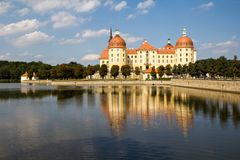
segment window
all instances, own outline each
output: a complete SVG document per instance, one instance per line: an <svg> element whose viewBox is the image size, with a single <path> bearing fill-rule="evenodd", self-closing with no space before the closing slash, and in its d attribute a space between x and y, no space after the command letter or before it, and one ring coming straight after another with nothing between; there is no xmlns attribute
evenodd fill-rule
<svg viewBox="0 0 240 160"><path fill-rule="evenodd" d="M182 58L180 58L180 62L182 62Z"/></svg>
<svg viewBox="0 0 240 160"><path fill-rule="evenodd" d="M157 57L160 58L160 56Z"/></svg>
<svg viewBox="0 0 240 160"><path fill-rule="evenodd" d="M133 58L133 56L130 57Z"/></svg>
<svg viewBox="0 0 240 160"><path fill-rule="evenodd" d="M168 58L168 56L165 57Z"/></svg>
<svg viewBox="0 0 240 160"><path fill-rule="evenodd" d="M119 62L119 58L117 58L117 62Z"/></svg>
<svg viewBox="0 0 240 160"><path fill-rule="evenodd" d="M111 62L113 62L113 58L112 57Z"/></svg>
<svg viewBox="0 0 240 160"><path fill-rule="evenodd" d="M170 57L173 58L173 56Z"/></svg>
<svg viewBox="0 0 240 160"><path fill-rule="evenodd" d="M104 61L102 61L102 64L104 64Z"/></svg>
<svg viewBox="0 0 240 160"><path fill-rule="evenodd" d="M182 49L179 50L182 51Z"/></svg>
<svg viewBox="0 0 240 160"><path fill-rule="evenodd" d="M164 58L164 56L161 57Z"/></svg>
<svg viewBox="0 0 240 160"><path fill-rule="evenodd" d="M171 62L172 64L172 59Z"/></svg>
<svg viewBox="0 0 240 160"><path fill-rule="evenodd" d="M113 54L111 54L111 57L113 57Z"/></svg>
<svg viewBox="0 0 240 160"><path fill-rule="evenodd" d="M180 58L182 55L183 54L180 54Z"/></svg>
<svg viewBox="0 0 240 160"><path fill-rule="evenodd" d="M119 51L119 49L116 50Z"/></svg>
<svg viewBox="0 0 240 160"><path fill-rule="evenodd" d="M124 58L123 61L124 63Z"/></svg>
<svg viewBox="0 0 240 160"><path fill-rule="evenodd" d="M123 56L124 58L124 53Z"/></svg>
<svg viewBox="0 0 240 160"><path fill-rule="evenodd" d="M155 63L155 60L153 60L153 63Z"/></svg>
<svg viewBox="0 0 240 160"><path fill-rule="evenodd" d="M139 52L142 53L142 51Z"/></svg>
<svg viewBox="0 0 240 160"><path fill-rule="evenodd" d="M128 58L130 58L129 55Z"/></svg>
<svg viewBox="0 0 240 160"><path fill-rule="evenodd" d="M119 57L119 54L117 54L117 57Z"/></svg>
<svg viewBox="0 0 240 160"><path fill-rule="evenodd" d="M153 54L153 59L155 57Z"/></svg>
<svg viewBox="0 0 240 160"><path fill-rule="evenodd" d="M154 50L153 53L155 53Z"/></svg>
<svg viewBox="0 0 240 160"><path fill-rule="evenodd" d="M188 51L188 49L185 50Z"/></svg>
<svg viewBox="0 0 240 160"><path fill-rule="evenodd" d="M160 60L158 60L158 63L160 63Z"/></svg>
<svg viewBox="0 0 240 160"><path fill-rule="evenodd" d="M148 51L145 52L148 53Z"/></svg>
<svg viewBox="0 0 240 160"><path fill-rule="evenodd" d="M113 51L113 49L110 50Z"/></svg>
<svg viewBox="0 0 240 160"><path fill-rule="evenodd" d="M188 53L186 53L186 56L188 56Z"/></svg>
<svg viewBox="0 0 240 160"><path fill-rule="evenodd" d="M140 60L140 63L142 63L142 60Z"/></svg>
<svg viewBox="0 0 240 160"><path fill-rule="evenodd" d="M186 62L188 62L188 58L186 58Z"/></svg>
<svg viewBox="0 0 240 160"><path fill-rule="evenodd" d="M166 63L168 63L168 60L166 60Z"/></svg>
<svg viewBox="0 0 240 160"><path fill-rule="evenodd" d="M134 57L137 58L137 56Z"/></svg>
<svg viewBox="0 0 240 160"><path fill-rule="evenodd" d="M162 60L162 63L164 63L164 60Z"/></svg>
<svg viewBox="0 0 240 160"><path fill-rule="evenodd" d="M107 65L109 62L110 61L107 61Z"/></svg>
<svg viewBox="0 0 240 160"><path fill-rule="evenodd" d="M137 63L137 60L135 60L135 63Z"/></svg>
<svg viewBox="0 0 240 160"><path fill-rule="evenodd" d="M140 55L140 58L142 58L142 55Z"/></svg>

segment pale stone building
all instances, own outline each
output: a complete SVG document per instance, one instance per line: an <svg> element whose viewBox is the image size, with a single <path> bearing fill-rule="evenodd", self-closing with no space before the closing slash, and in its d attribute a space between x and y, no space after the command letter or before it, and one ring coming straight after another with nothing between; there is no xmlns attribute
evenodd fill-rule
<svg viewBox="0 0 240 160"><path fill-rule="evenodd" d="M133 70L138 66L143 72L149 68L153 67L157 68L161 65L165 66L169 64L172 66L180 64L182 65L186 64L187 66L190 62L195 64L197 53L194 47L193 41L188 37L186 33L186 29L183 29L182 35L177 41L175 46L171 44L170 38L167 43L164 47L160 48L155 47L150 44L146 40L137 48L128 48L124 39L120 36L120 32L117 30L113 38L110 30L110 38L108 44L108 48L104 49L99 59L100 61L100 65L105 64L110 68L114 65L118 65L120 67L127 64L131 66Z"/></svg>

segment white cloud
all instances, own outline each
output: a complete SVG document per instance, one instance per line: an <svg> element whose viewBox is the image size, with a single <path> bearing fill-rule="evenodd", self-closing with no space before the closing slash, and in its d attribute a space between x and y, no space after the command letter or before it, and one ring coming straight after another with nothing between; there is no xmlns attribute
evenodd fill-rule
<svg viewBox="0 0 240 160"><path fill-rule="evenodd" d="M129 35L131 34L126 33L124 34L122 34L122 35L125 40L127 44L133 44L140 41L143 41L145 39L143 37L133 36Z"/></svg>
<svg viewBox="0 0 240 160"><path fill-rule="evenodd" d="M12 54L9 53L4 53L0 54L0 60L9 60L10 59L10 55Z"/></svg>
<svg viewBox="0 0 240 160"><path fill-rule="evenodd" d="M1 2L0 3L0 15L8 12L9 9L11 8L11 4L8 2L3 2L5 1Z"/></svg>
<svg viewBox="0 0 240 160"><path fill-rule="evenodd" d="M29 14L30 10L29 8L21 8L23 9L19 9L17 12L21 17L23 16L27 16L25 15Z"/></svg>
<svg viewBox="0 0 240 160"><path fill-rule="evenodd" d="M126 1L121 1L121 2L117 4L114 8L115 11L120 11L124 9L125 7L126 9L127 3Z"/></svg>
<svg viewBox="0 0 240 160"><path fill-rule="evenodd" d="M198 9L202 9L207 10L213 7L214 5L214 3L212 2L208 2L210 3L203 4L197 7Z"/></svg>
<svg viewBox="0 0 240 160"><path fill-rule="evenodd" d="M99 56L99 54L87 54L89 55L86 55L80 59L83 61L93 61L98 60Z"/></svg>
<svg viewBox="0 0 240 160"><path fill-rule="evenodd" d="M0 26L0 36L4 36L13 34L18 33L24 32L36 29L40 26L40 22L38 20L34 19L28 20L29 19L25 20L15 23L12 23L4 26Z"/></svg>
<svg viewBox="0 0 240 160"><path fill-rule="evenodd" d="M82 37L84 38L88 38L99 37L109 34L109 30L107 29L102 29L98 30L86 30L82 33ZM77 35L81 35L79 32Z"/></svg>
<svg viewBox="0 0 240 160"><path fill-rule="evenodd" d="M34 55L35 60L36 59L40 59L45 58L45 56L41 54L36 54L38 55Z"/></svg>
<svg viewBox="0 0 240 160"><path fill-rule="evenodd" d="M96 30L92 30L88 29L89 30L86 30L81 33L76 33L74 38L70 39L63 39L59 41L61 42L58 42L62 45L71 44L78 44L83 42L90 38L99 37L109 34L109 30L105 29Z"/></svg>
<svg viewBox="0 0 240 160"><path fill-rule="evenodd" d="M83 0L79 1L79 2L75 4L75 10L78 12L87 12L95 10L97 7L101 5L101 0Z"/></svg>
<svg viewBox="0 0 240 160"><path fill-rule="evenodd" d="M156 2L154 1L156 0L145 0L143 1L138 3L136 9L136 13L132 13L127 16L127 19L133 19L140 15L143 15L149 13L150 10L154 7Z"/></svg>
<svg viewBox="0 0 240 160"><path fill-rule="evenodd" d="M240 45L240 43L236 41L230 40L228 40L228 41L216 43L205 43L201 44L200 50L207 50L209 52L216 54L232 54L238 52Z"/></svg>
<svg viewBox="0 0 240 160"><path fill-rule="evenodd" d="M105 1L104 6L113 6L114 3L113 0L106 0L106 3Z"/></svg>
<svg viewBox="0 0 240 160"><path fill-rule="evenodd" d="M74 38L72 39L63 39L58 42L62 45L73 44L79 44L85 41L83 40L78 38Z"/></svg>
<svg viewBox="0 0 240 160"><path fill-rule="evenodd" d="M136 18L136 15L134 14L129 14L127 18L128 19L132 19Z"/></svg>
<svg viewBox="0 0 240 160"><path fill-rule="evenodd" d="M34 11L42 13L55 9L62 9L60 8L69 9L73 9L77 11L78 12L87 12L92 11L101 5L101 0L23 0L23 2L24 2L30 6L31 6Z"/></svg>
<svg viewBox="0 0 240 160"><path fill-rule="evenodd" d="M30 45L43 43L48 42L53 39L53 36L50 36L45 33L36 31L35 32L29 33L17 38L13 41L13 44L20 47L24 46L28 46Z"/></svg>
<svg viewBox="0 0 240 160"><path fill-rule="evenodd" d="M73 26L77 24L77 18L69 13L67 12L60 12L56 14L54 14L51 18L52 23L53 21L53 28L61 28L71 26Z"/></svg>

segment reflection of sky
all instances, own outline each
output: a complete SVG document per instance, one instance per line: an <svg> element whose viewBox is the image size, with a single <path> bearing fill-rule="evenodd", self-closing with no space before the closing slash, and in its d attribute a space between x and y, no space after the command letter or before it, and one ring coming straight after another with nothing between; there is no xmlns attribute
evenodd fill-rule
<svg viewBox="0 0 240 160"><path fill-rule="evenodd" d="M222 93L179 88L138 86L124 87L114 87L110 87L76 88L78 89L66 88L55 90L52 89L48 90L29 89L26 93L19 89L14 91L4 90L0 92L2 96L4 91L5 97L0 97L0 158L9 155L24 153L45 152L49 154L44 148L55 147L54 152L60 152L64 148L57 148L63 144L69 152L73 145L78 145L82 146L73 150L76 151L86 152L80 147L88 146L88 154L93 152L98 155L103 150L99 149L104 146L103 138L110 144L120 148L124 152L137 153L143 150L147 144L152 145L159 149L158 147L164 147L168 148L166 152L175 152L175 155L180 155L184 157L187 148L197 154L197 149L204 153L209 150L213 153L219 153L224 146L222 144L227 143L226 153L232 153L233 157L236 153L236 142L239 138L238 125L240 121L239 112L240 105L235 103L239 95L231 94L225 94L221 96ZM131 142L137 146L132 145L130 149L126 145ZM153 153L158 153L157 148ZM223 138L228 136L228 140ZM184 145L184 150L180 147Z"/></svg>

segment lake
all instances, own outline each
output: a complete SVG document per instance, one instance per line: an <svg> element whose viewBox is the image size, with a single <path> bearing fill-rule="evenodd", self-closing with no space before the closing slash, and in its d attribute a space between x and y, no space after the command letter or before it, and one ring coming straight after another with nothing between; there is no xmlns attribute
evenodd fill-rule
<svg viewBox="0 0 240 160"><path fill-rule="evenodd" d="M30 85L15 83L2 83L0 86L0 159L9 160L51 160L56 159L60 160L65 159L69 160L86 159L156 159L160 160L177 159L182 160L191 159L198 160L196 159L240 160L240 94L236 94L184 88L165 86L128 86L60 87L35 85Z"/></svg>

